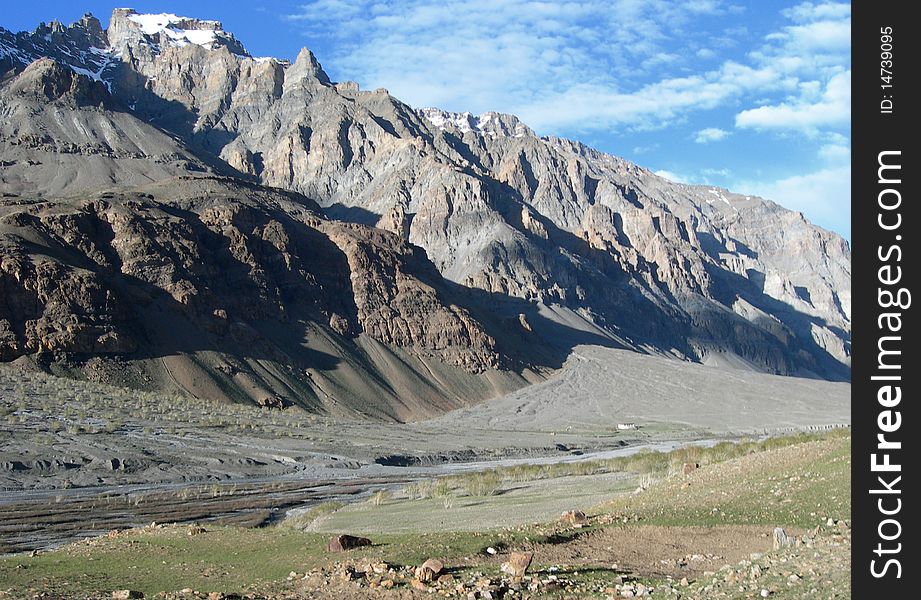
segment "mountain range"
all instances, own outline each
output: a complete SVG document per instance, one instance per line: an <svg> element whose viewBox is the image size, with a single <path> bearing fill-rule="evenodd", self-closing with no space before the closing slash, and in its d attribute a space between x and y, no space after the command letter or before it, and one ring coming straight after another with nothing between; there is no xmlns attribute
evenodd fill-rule
<svg viewBox="0 0 921 600"><path fill-rule="evenodd" d="M850 247L843 238L768 200L710 187L674 183L630 162L567 139L538 135L513 115L490 112L479 115L410 107L382 89L363 91L356 82L333 82L307 48L292 61L254 57L219 22L116 8L106 29L90 14L68 27L54 21L31 32L0 32L0 361L72 377L270 406L297 404L318 412L405 421L432 416L541 381L558 369L576 344L596 344L730 368L834 380L850 379Z"/></svg>

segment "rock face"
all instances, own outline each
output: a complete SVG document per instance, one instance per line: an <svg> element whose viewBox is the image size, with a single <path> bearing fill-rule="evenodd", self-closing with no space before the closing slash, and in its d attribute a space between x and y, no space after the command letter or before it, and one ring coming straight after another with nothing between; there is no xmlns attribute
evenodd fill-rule
<svg viewBox="0 0 921 600"><path fill-rule="evenodd" d="M512 115L415 110L381 90L363 91L354 83L333 84L309 49L292 61L253 58L218 22L116 9L106 30L90 14L67 28L56 22L22 34L0 30L0 109L9 117L0 122L0 187L3 193L2 266L5 305L0 305L0 360L42 352L59 372L69 372L62 357L122 356L156 384L210 396L292 400L308 387L317 406L335 405L358 388L360 400L383 394L394 402L369 401L369 414L428 414L520 386L557 366L574 343L599 343L696 361L832 379L849 379L850 317L850 250L845 240L766 200L714 188L671 183L635 165L569 140L538 136ZM180 343L180 357L207 352L185 378L172 376L162 349L177 342L142 327L142 312L152 308L193 323L200 340ZM278 365L310 347L292 374ZM272 350L254 351L256 339L271 339ZM407 390L412 409L396 409ZM230 335L240 351L222 352Z"/></svg>
<svg viewBox="0 0 921 600"><path fill-rule="evenodd" d="M53 371L68 372L82 367L86 356L101 355L113 361L111 373L99 377L117 382L118 356L133 362L135 373L126 383L184 389L197 395L248 400L269 408L297 404L325 412L345 411L403 420L459 406L493 391L492 384L516 387L499 369L511 366L501 357L496 339L473 313L459 306L465 299L452 290L420 251L394 235L365 227L325 220L309 200L217 177L175 178L131 192L107 193L75 201L6 202L0 211L0 292L0 360L11 360L26 353L38 356ZM475 382L470 400L419 376L431 369L448 380Z"/></svg>

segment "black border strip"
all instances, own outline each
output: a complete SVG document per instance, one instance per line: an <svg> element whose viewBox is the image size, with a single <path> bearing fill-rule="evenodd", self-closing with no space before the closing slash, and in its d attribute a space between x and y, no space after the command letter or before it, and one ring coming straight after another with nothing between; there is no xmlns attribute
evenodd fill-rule
<svg viewBox="0 0 921 600"><path fill-rule="evenodd" d="M852 389L853 456L852 465L852 585L854 598L908 598L917 595L914 550L919 541L914 523L918 500L908 487L919 488L914 466L907 456L918 452L909 435L917 429L917 355L911 308L884 305L893 301L907 306L907 294L917 290L918 220L911 210L917 201L918 159L914 113L921 109L917 92L921 54L918 47L919 23L908 15L913 2L859 0L852 3L852 221L853 272L852 301L853 320ZM900 471L872 470L872 460L900 465ZM881 68L891 71L890 88L884 88L886 74ZM883 434L890 447L879 448L879 434ZM891 168L879 170L880 159ZM887 43L891 43L891 57L886 56ZM902 397L896 401L898 386Z"/></svg>

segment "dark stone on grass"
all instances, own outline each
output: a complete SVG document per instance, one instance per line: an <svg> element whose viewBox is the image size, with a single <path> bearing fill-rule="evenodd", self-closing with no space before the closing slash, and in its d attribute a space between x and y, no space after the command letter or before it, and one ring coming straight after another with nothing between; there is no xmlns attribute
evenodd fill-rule
<svg viewBox="0 0 921 600"><path fill-rule="evenodd" d="M330 539L330 540L326 547L327 552L341 552L364 546L369 546L372 544L371 540L366 538L348 535L338 535Z"/></svg>

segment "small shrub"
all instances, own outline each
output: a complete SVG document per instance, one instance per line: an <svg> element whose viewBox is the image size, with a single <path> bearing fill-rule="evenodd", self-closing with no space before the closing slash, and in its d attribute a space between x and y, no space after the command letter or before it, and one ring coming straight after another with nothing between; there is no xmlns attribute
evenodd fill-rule
<svg viewBox="0 0 921 600"><path fill-rule="evenodd" d="M495 495L501 488L502 480L495 468L481 472L465 475L463 479L464 487L468 495L481 497Z"/></svg>
<svg viewBox="0 0 921 600"><path fill-rule="evenodd" d="M388 502L392 497L392 491L385 489L381 489L372 494L369 500L373 506L380 506Z"/></svg>

